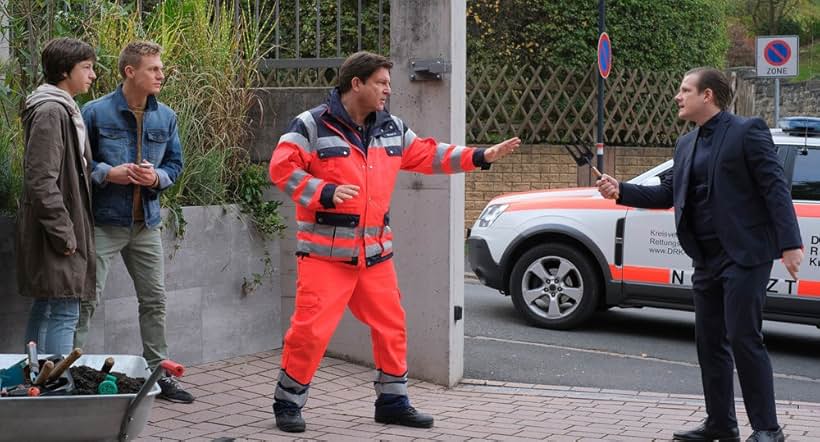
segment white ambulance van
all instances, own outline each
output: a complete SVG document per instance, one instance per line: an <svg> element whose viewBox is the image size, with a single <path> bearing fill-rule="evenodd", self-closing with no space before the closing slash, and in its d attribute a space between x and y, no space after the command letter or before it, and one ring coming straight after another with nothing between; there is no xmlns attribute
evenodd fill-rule
<svg viewBox="0 0 820 442"><path fill-rule="evenodd" d="M482 283L510 296L515 307L526 320L537 326L556 329L570 329L587 321L594 311L616 306L627 307L653 307L693 310L691 287L692 262L679 245L676 235L673 210L653 210L630 208L602 198L595 188L574 188L505 194L490 201L468 233L467 250L470 266ZM767 289L768 296L764 312L765 319L815 325L820 327L820 118L794 117L783 119L771 132L790 187L806 253L797 280L793 280L779 260L775 262ZM672 164L670 160L628 181L648 185L658 184L662 176L671 172Z"/></svg>

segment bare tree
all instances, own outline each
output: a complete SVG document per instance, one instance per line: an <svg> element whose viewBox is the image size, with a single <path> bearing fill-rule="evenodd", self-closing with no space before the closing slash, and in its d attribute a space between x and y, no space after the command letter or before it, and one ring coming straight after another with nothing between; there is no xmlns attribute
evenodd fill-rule
<svg viewBox="0 0 820 442"><path fill-rule="evenodd" d="M752 19L752 23L755 30L761 30L771 35L776 34L783 19L793 13L798 5L801 3L801 0L747 0L746 8Z"/></svg>

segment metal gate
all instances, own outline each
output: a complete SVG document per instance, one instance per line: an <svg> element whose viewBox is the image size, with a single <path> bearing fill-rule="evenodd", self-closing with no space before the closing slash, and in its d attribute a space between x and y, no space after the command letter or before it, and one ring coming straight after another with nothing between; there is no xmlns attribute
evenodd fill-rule
<svg viewBox="0 0 820 442"><path fill-rule="evenodd" d="M339 66L347 55L360 50L367 50L381 54L389 53L389 0L319 0L307 1L293 0L284 2L276 1L273 5L272 17L275 26L270 57L262 61L260 69L264 76L264 87L327 87L335 84ZM260 20L259 15L260 1L256 0L256 18Z"/></svg>

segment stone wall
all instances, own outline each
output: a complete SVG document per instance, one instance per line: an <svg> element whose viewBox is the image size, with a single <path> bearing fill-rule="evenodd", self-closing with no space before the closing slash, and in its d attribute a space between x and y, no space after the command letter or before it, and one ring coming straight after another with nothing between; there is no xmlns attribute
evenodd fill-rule
<svg viewBox="0 0 820 442"><path fill-rule="evenodd" d="M197 364L281 347L281 289L279 278L280 254L278 241L263 242L235 206L185 207L183 212L187 225L184 239L177 239L169 228L163 230L167 300L167 334L170 358L184 364ZM112 265L101 304L92 321L91 331L84 352L88 354L124 354L143 355L138 324L137 301L133 285L121 258L117 257ZM31 299L20 297L16 291L14 244L14 219L0 217L0 262L7 263L0 267L0 297L4 306L0 313L0 353L23 353L24 335ZM244 294L242 289L243 279L265 271L265 251L269 252L271 273L262 278L262 284L249 294Z"/></svg>
<svg viewBox="0 0 820 442"><path fill-rule="evenodd" d="M787 79L781 79L780 117L797 116L820 116L820 80L812 80L792 83ZM755 87L754 115L764 118L770 127L775 127L774 114L775 80L766 78L757 78L753 68L733 68L744 80L753 83Z"/></svg>
<svg viewBox="0 0 820 442"><path fill-rule="evenodd" d="M585 167L579 170L563 146L550 145L523 145L514 153L494 164L490 170L469 173L466 177L465 214L465 227L471 226L487 203L493 198L503 193L553 188L575 187L582 183L590 183L589 168ZM619 179L631 178L672 157L673 148L660 148L606 147L607 166L605 172L611 173L614 157L614 176Z"/></svg>
<svg viewBox="0 0 820 442"><path fill-rule="evenodd" d="M780 113L781 118L791 116L820 116L820 80L791 83L781 80ZM770 127L775 127L774 114L774 80L755 79L755 98L756 114L764 118Z"/></svg>

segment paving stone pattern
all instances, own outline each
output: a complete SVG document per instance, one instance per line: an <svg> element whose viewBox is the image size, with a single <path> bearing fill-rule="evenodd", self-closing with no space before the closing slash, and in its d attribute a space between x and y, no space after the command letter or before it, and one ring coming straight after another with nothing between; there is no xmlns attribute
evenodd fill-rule
<svg viewBox="0 0 820 442"><path fill-rule="evenodd" d="M413 405L437 418L433 429L416 429L378 424L373 421L373 369L332 358L325 358L312 384L309 401L302 413L307 422L307 432L295 435L276 430L271 405L281 351L271 351L190 367L180 382L198 398L194 404L176 404L160 400L156 401L148 424L139 437L139 441L278 441L293 440L352 441L371 440L410 441L421 440L472 441L483 440L506 441L546 440L555 441L631 441L670 440L673 431L698 425L705 415L703 400L699 396L619 390L516 383L468 379L451 389L411 379L409 389ZM778 406L779 419L790 441L820 441L820 403L779 401ZM747 437L751 432L741 402L737 402L742 437Z"/></svg>

